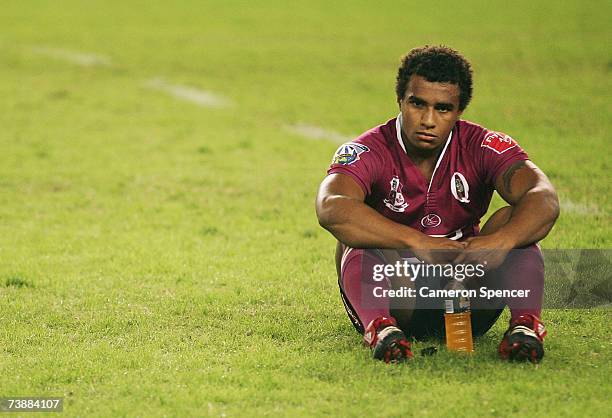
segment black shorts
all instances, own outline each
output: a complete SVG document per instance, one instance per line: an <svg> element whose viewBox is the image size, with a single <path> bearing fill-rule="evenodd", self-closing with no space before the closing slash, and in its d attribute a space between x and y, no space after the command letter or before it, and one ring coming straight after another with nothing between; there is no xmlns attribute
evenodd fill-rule
<svg viewBox="0 0 612 418"><path fill-rule="evenodd" d="M404 332L408 336L418 339L422 339L431 337L436 338L445 338L445 331L444 310L437 310L427 309L425 310L414 310L411 319L404 323L398 320L398 325ZM503 311L503 308L492 310L477 310L471 311L472 335L476 337L484 335L495 323Z"/></svg>

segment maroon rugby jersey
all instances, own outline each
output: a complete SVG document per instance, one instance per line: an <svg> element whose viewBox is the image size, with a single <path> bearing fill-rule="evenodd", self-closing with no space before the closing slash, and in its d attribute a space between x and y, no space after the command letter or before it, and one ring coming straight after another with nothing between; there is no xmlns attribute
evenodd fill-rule
<svg viewBox="0 0 612 418"><path fill-rule="evenodd" d="M340 173L351 176L361 187L366 195L364 202L388 218L432 236L446 236L452 239L461 239L478 234L480 218L486 213L492 197L495 178L515 162L529 159L527 155L513 139L502 133L491 131L471 122L460 120L456 123L437 161L433 175L429 184L407 155L401 138L398 117L368 131L353 141L339 146L327 174Z"/></svg>

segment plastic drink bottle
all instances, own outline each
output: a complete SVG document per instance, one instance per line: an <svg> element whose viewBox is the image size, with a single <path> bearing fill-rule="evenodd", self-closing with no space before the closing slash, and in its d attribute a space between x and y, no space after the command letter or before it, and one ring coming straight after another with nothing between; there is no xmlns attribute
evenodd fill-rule
<svg viewBox="0 0 612 418"><path fill-rule="evenodd" d="M471 321L470 305L469 298L465 296L445 299L445 323L447 348L449 351L466 352L470 353L474 351L473 344ZM453 280L448 288L460 290L465 290L464 286L455 280Z"/></svg>

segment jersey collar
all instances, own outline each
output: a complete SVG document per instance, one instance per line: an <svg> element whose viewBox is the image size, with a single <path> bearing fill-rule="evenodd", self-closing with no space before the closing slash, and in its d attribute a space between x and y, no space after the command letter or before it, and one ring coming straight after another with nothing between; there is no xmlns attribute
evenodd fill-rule
<svg viewBox="0 0 612 418"><path fill-rule="evenodd" d="M451 141L453 131L451 130L442 151L439 156L436 163L431 177L428 186L427 191L428 196L437 170L444 156ZM398 141L404 152L407 154L401 135L402 119L402 114L400 113L396 120L396 132Z"/></svg>

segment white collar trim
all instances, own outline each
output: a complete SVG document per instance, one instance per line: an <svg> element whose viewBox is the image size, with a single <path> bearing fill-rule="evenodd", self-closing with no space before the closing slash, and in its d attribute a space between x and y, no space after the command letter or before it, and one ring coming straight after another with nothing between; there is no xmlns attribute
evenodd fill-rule
<svg viewBox="0 0 612 418"><path fill-rule="evenodd" d="M396 136L400 145L404 152L405 153L407 153L405 146L403 142L401 134L402 128L402 116L401 112L400 112L396 119Z"/></svg>
<svg viewBox="0 0 612 418"><path fill-rule="evenodd" d="M428 193L429 193L433 179L438 168L445 154L449 144L452 138L453 130L451 130L445 144L443 149L437 161L428 186ZM404 152L407 153L405 146L403 142L401 133L402 131L402 116L401 111L396 119L396 135L399 143Z"/></svg>

